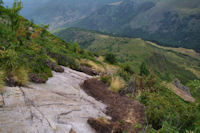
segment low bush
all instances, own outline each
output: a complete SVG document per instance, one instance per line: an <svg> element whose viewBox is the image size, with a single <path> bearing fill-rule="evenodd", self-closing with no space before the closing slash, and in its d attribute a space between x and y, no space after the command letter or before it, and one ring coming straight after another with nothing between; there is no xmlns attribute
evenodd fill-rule
<svg viewBox="0 0 200 133"><path fill-rule="evenodd" d="M126 72L132 75L133 73L134 75L134 72L133 67L128 63L126 63L122 65L122 69Z"/></svg>
<svg viewBox="0 0 200 133"><path fill-rule="evenodd" d="M109 75L102 75L100 79L102 79L100 80L109 85L111 84L111 76Z"/></svg>
<svg viewBox="0 0 200 133"><path fill-rule="evenodd" d="M186 85L190 87L190 91L192 96L194 97L197 102L200 102L200 80L195 80L191 81Z"/></svg>
<svg viewBox="0 0 200 133"><path fill-rule="evenodd" d="M16 70L11 72L11 74L13 78L17 83L18 85L22 86L27 84L29 80L28 78L28 74L26 70L27 69L25 69L22 67Z"/></svg>
<svg viewBox="0 0 200 133"><path fill-rule="evenodd" d="M140 75L143 76L143 75L148 76L150 73L148 68L147 67L146 63L143 62L140 67Z"/></svg>
<svg viewBox="0 0 200 133"><path fill-rule="evenodd" d="M178 132L182 133L186 131L186 130L190 130L195 132L199 132L200 130L199 126L200 120L199 121L200 116L198 104L194 103L189 103L185 102L180 98L168 89L159 85L160 86L156 86L157 90L158 91L150 92L143 92L140 97L140 101L147 107L147 111L148 123L150 125L155 129L162 133L163 132L164 133L167 131Z"/></svg>
<svg viewBox="0 0 200 133"><path fill-rule="evenodd" d="M121 77L126 81L128 82L130 79L131 75L127 72L122 69L118 72L118 73L120 77Z"/></svg>
<svg viewBox="0 0 200 133"><path fill-rule="evenodd" d="M70 60L69 65L70 68L75 70L80 71L81 70L78 60Z"/></svg>
<svg viewBox="0 0 200 133"><path fill-rule="evenodd" d="M106 61L111 64L115 64L117 61L117 60L114 54L110 53L107 53L105 56L105 61Z"/></svg>

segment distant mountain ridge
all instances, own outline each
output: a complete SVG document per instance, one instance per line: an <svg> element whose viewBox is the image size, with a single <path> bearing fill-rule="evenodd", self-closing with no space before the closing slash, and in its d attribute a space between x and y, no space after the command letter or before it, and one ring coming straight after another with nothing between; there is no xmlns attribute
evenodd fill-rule
<svg viewBox="0 0 200 133"><path fill-rule="evenodd" d="M141 37L144 39L154 41L162 45L168 46L179 47L191 48L197 51L200 51L200 2L197 0L190 0L192 1L185 0L181 1L177 0L168 0L164 1L158 0L124 0L117 4L109 4L94 12L89 16L81 20L72 26L87 29L100 31L106 33L110 33L114 35L124 36L131 37Z"/></svg>
<svg viewBox="0 0 200 133"><path fill-rule="evenodd" d="M35 23L40 24L50 24L50 30L54 30L58 28L69 27L76 27L90 30L94 30L113 35L129 37L139 37L150 41L155 42L160 45L174 47L182 47L194 50L200 52L200 4L199 0L131 0L55 0L22 0L24 7L21 13L24 16L29 19L33 19ZM13 0L4 1L6 3L9 5Z"/></svg>
<svg viewBox="0 0 200 133"><path fill-rule="evenodd" d="M24 16L29 19L33 19L35 23L42 24L49 24L50 26L50 30L64 25L68 25L76 21L84 18L91 14L94 11L109 3L115 2L119 0L22 0L24 7L24 8L21 13ZM11 4L13 0L8 0L10 1L5 1L6 4L11 6L13 4Z"/></svg>

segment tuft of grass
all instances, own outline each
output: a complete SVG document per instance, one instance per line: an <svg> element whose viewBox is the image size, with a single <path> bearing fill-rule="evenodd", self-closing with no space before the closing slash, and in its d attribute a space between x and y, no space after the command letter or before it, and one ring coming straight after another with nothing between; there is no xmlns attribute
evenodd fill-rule
<svg viewBox="0 0 200 133"><path fill-rule="evenodd" d="M111 83L111 76L109 75L103 75L100 77L101 81L102 81L107 84L110 85Z"/></svg>
<svg viewBox="0 0 200 133"><path fill-rule="evenodd" d="M0 93L3 93L4 89L3 90L4 85L3 76L4 78L3 74L4 76L3 72L0 72Z"/></svg>
<svg viewBox="0 0 200 133"><path fill-rule="evenodd" d="M125 87L125 82L121 77L117 76L116 77L112 77L110 85L110 89L109 87L110 90L115 92L119 92L120 89Z"/></svg>
<svg viewBox="0 0 200 133"><path fill-rule="evenodd" d="M16 82L20 85L26 85L28 82L28 75L26 70L22 67L12 72L11 73L11 74L13 77L15 81L18 81Z"/></svg>
<svg viewBox="0 0 200 133"><path fill-rule="evenodd" d="M87 60L83 59L82 61L81 59L81 64L83 64L92 68L97 72L100 73L104 73L105 71L105 70L104 66L96 63L90 60Z"/></svg>

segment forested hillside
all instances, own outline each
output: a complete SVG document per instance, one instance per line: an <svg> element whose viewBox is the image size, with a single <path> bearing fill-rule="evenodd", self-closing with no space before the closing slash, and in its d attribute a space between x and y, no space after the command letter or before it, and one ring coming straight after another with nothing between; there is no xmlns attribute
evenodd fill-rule
<svg viewBox="0 0 200 133"><path fill-rule="evenodd" d="M142 1L134 0L124 0L117 3L109 4L94 12L92 14L73 25L73 26L82 28L86 29L95 30L114 35L130 37L139 37L148 40L156 42L161 45L168 46L179 47L183 47L193 49L200 52L199 37L200 39L200 2L197 0L164 0L140 0Z"/></svg>

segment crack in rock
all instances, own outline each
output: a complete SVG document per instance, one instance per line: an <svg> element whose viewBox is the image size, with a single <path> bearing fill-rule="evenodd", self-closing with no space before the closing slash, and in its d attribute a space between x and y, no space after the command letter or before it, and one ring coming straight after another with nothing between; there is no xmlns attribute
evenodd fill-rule
<svg viewBox="0 0 200 133"><path fill-rule="evenodd" d="M43 113L43 112L36 107L33 101L28 98L25 93L21 87L19 87L23 95L26 106L30 106L30 105L36 109L42 116L47 122L49 126L53 129L55 129L50 122ZM30 114L31 114L31 113L30 112ZM37 118L37 117L36 116L36 118Z"/></svg>

